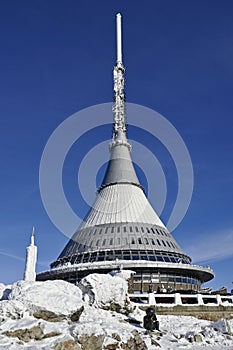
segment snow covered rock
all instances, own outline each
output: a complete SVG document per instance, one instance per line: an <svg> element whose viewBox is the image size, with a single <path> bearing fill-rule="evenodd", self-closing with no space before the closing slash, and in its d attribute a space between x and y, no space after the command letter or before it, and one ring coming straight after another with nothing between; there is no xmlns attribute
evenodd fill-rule
<svg viewBox="0 0 233 350"><path fill-rule="evenodd" d="M8 300L10 301L5 300L0 302L0 322L2 322L10 318L14 320L15 320L28 316L29 314L27 310L27 308L21 301L15 300Z"/></svg>
<svg viewBox="0 0 233 350"><path fill-rule="evenodd" d="M31 313L38 312L38 310L47 310L56 314L57 315L68 315L75 312L83 306L82 293L80 289L74 285L64 281L60 280L53 281L37 282L32 282L20 281L12 285L12 290L9 296L9 301L17 301L21 303L26 306Z"/></svg>
<svg viewBox="0 0 233 350"><path fill-rule="evenodd" d="M88 301L90 305L107 310L110 310L120 312L129 312L131 309L130 305L130 301L127 293L128 287L126 280L122 278L108 274L91 274L83 278L80 282L78 286L83 292L84 300Z"/></svg>
<svg viewBox="0 0 233 350"><path fill-rule="evenodd" d="M58 322L68 317L74 322L77 322L84 308L84 303L82 300L82 293L80 289L74 285L64 281L56 280L58 281L32 282L20 281L14 284L13 285L7 300L0 302L0 323L8 318L15 319L19 319L27 316L32 315L36 318L45 320L51 322Z"/></svg>
<svg viewBox="0 0 233 350"><path fill-rule="evenodd" d="M129 349L126 345L128 341L132 342L132 338L134 338L135 327L124 320L128 319L125 315L109 311L96 308L92 306L88 306L90 307L86 307L80 318L79 322L72 328L71 334L78 342L82 344L82 350L99 350ZM142 343L141 335L137 335L137 339L138 343ZM130 349L141 349L138 347L133 347Z"/></svg>
<svg viewBox="0 0 233 350"><path fill-rule="evenodd" d="M61 334L57 332L53 332L45 334L44 334L43 330L40 325L36 325L28 329L29 328L22 329L18 329L13 331L9 331L5 332L6 336L11 337L16 337L21 341L25 342L29 342L32 340L41 340L45 338L49 338L57 336Z"/></svg>
<svg viewBox="0 0 233 350"><path fill-rule="evenodd" d="M215 321L211 326L214 330L220 332L224 334L228 334L231 335L232 333L231 328L229 322L225 319L221 318L223 319L219 319L216 323Z"/></svg>
<svg viewBox="0 0 233 350"><path fill-rule="evenodd" d="M0 283L0 300L5 300L7 299L9 294L11 291L11 290L10 286L7 286L2 283Z"/></svg>

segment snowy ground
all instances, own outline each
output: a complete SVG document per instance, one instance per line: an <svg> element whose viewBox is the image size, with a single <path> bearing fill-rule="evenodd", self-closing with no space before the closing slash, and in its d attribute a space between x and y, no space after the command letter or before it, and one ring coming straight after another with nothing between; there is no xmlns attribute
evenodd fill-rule
<svg viewBox="0 0 233 350"><path fill-rule="evenodd" d="M160 349L169 350L178 349L209 350L233 350L233 319L227 321L222 319L214 323L206 320L201 320L188 316L157 316L160 323L160 331L147 336L142 324L144 312L134 307L129 301L127 294L127 283L123 278L116 276L94 274L86 277L78 287L63 281L29 282L20 281L9 287L0 284L0 327L0 350L4 349L15 350L27 349L34 350L38 349L45 350L53 349L58 350L62 349L77 350L127 349L148 350ZM137 345L132 345L132 340L138 336Z"/></svg>

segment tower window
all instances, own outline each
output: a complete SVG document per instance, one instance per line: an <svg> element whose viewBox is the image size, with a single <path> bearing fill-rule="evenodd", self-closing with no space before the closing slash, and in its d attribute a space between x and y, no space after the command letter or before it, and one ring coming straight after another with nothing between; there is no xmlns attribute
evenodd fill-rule
<svg viewBox="0 0 233 350"><path fill-rule="evenodd" d="M130 232L133 232L133 229L131 225L130 228Z"/></svg>
<svg viewBox="0 0 233 350"><path fill-rule="evenodd" d="M140 237L138 240L139 245L140 244L142 244L142 239Z"/></svg>
<svg viewBox="0 0 233 350"><path fill-rule="evenodd" d="M163 236L164 234L162 230L161 229L160 232Z"/></svg>
<svg viewBox="0 0 233 350"><path fill-rule="evenodd" d="M124 233L125 232L127 232L127 229L125 225L123 228Z"/></svg>
<svg viewBox="0 0 233 350"><path fill-rule="evenodd" d="M154 239L151 239L152 246L153 245L155 245L155 243Z"/></svg>
<svg viewBox="0 0 233 350"><path fill-rule="evenodd" d="M113 237L112 239L111 237L110 242L109 244L112 245L113 243Z"/></svg>
<svg viewBox="0 0 233 350"><path fill-rule="evenodd" d="M103 233L102 232L102 227L99 231L99 234Z"/></svg>
<svg viewBox="0 0 233 350"><path fill-rule="evenodd" d="M153 228L151 228L152 233L156 234L155 233L155 232Z"/></svg>
<svg viewBox="0 0 233 350"><path fill-rule="evenodd" d="M146 244L147 244L148 246L149 242L147 238L144 238Z"/></svg>
<svg viewBox="0 0 233 350"><path fill-rule="evenodd" d="M144 234L144 229L145 228L141 227L141 230Z"/></svg>
<svg viewBox="0 0 233 350"><path fill-rule="evenodd" d="M159 240L157 238L157 242L160 247L161 245L161 244Z"/></svg>
<svg viewBox="0 0 233 350"><path fill-rule="evenodd" d="M105 240L104 238L103 243L102 245L105 246L106 242L106 238Z"/></svg>
<svg viewBox="0 0 233 350"><path fill-rule="evenodd" d="M171 247L170 243L168 241L166 242L169 247Z"/></svg>
<svg viewBox="0 0 233 350"><path fill-rule="evenodd" d="M114 227L111 228L111 233L114 233Z"/></svg>
<svg viewBox="0 0 233 350"><path fill-rule="evenodd" d="M131 240L131 244L135 244L135 239L133 237Z"/></svg>
<svg viewBox="0 0 233 350"><path fill-rule="evenodd" d="M97 240L96 245L97 247L99 244L99 240Z"/></svg>
<svg viewBox="0 0 233 350"><path fill-rule="evenodd" d="M150 230L147 226L146 229L149 234L150 232Z"/></svg>
<svg viewBox="0 0 233 350"><path fill-rule="evenodd" d="M105 232L106 234L108 231L108 227L106 227Z"/></svg>
<svg viewBox="0 0 233 350"><path fill-rule="evenodd" d="M162 240L163 245L166 246L166 243Z"/></svg>
<svg viewBox="0 0 233 350"><path fill-rule="evenodd" d="M139 232L137 225L135 228L136 232Z"/></svg>
<svg viewBox="0 0 233 350"><path fill-rule="evenodd" d="M119 234L120 230L120 226L117 227L117 231Z"/></svg>
<svg viewBox="0 0 233 350"><path fill-rule="evenodd" d="M160 236L160 233L158 229L156 229L156 231Z"/></svg>
<svg viewBox="0 0 233 350"><path fill-rule="evenodd" d="M164 259L165 262L170 262L170 261L169 257L165 256Z"/></svg>

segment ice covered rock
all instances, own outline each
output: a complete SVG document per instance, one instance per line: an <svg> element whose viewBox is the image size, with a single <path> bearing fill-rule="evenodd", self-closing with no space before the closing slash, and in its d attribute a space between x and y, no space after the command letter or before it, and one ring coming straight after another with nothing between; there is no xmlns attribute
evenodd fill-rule
<svg viewBox="0 0 233 350"><path fill-rule="evenodd" d="M2 322L8 319L8 318L16 320L27 316L29 315L27 308L21 301L17 300L5 300L0 302L0 322Z"/></svg>
<svg viewBox="0 0 233 350"><path fill-rule="evenodd" d="M222 318L223 319L220 319L212 324L211 327L216 331L220 332L224 334L228 334L231 335L232 333L230 325L228 321L227 320Z"/></svg>
<svg viewBox="0 0 233 350"><path fill-rule="evenodd" d="M127 293L128 289L128 285L125 279L121 278L117 276L112 276L109 274L96 274L91 274L83 278L78 285L83 292L84 296L84 299L88 299L89 304L96 307L119 312L128 311L130 310L130 301Z"/></svg>
<svg viewBox="0 0 233 350"><path fill-rule="evenodd" d="M40 310L47 310L52 312L58 315L68 315L75 312L83 306L82 293L80 289L74 285L64 281L60 280L50 281L49 280L44 282L34 282L20 281L12 285L12 290L9 296L9 301L17 301L21 303L27 307L31 314Z"/></svg>
<svg viewBox="0 0 233 350"><path fill-rule="evenodd" d="M7 299L9 294L11 291L11 286L7 286L2 283L0 283L0 300L5 300Z"/></svg>

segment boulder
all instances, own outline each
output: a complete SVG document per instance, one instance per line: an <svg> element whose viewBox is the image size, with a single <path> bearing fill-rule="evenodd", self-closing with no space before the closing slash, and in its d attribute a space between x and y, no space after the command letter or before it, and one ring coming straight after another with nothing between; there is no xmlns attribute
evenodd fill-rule
<svg viewBox="0 0 233 350"><path fill-rule="evenodd" d="M70 314L75 312L83 306L82 293L80 289L76 286L72 284L65 281L59 280L51 281L50 280L43 282L39 282L19 281L12 285L12 289L9 295L9 301L17 301L21 303L26 306L31 315L40 312L41 316L44 313L40 310L46 310L51 312L56 315L67 316Z"/></svg>
<svg viewBox="0 0 233 350"><path fill-rule="evenodd" d="M108 274L98 274L94 273L96 274L91 274L83 278L80 282L78 286L82 291L84 296L84 300L88 300L89 304L102 309L115 311L118 312L130 312L131 310L130 302L127 291L128 287L126 280L122 278Z"/></svg>

